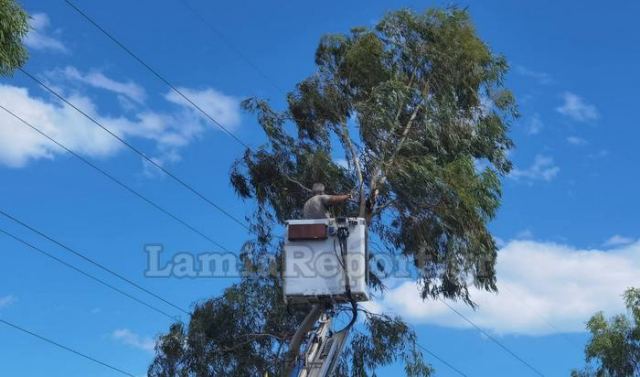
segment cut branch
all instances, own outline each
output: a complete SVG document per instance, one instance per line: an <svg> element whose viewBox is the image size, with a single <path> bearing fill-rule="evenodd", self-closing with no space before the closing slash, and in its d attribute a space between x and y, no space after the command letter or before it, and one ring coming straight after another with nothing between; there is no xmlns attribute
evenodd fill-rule
<svg viewBox="0 0 640 377"><path fill-rule="evenodd" d="M366 212L366 198L364 194L365 187L364 186L364 181L363 177L362 170L359 159L352 142L349 133L347 126L346 121L341 122L341 138L345 148L349 155L351 162L355 168L358 181L359 193L359 217L364 217Z"/></svg>

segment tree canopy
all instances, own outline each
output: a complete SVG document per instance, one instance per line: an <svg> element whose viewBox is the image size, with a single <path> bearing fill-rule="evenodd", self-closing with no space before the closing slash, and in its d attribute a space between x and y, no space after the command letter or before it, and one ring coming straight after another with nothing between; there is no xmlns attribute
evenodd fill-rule
<svg viewBox="0 0 640 377"><path fill-rule="evenodd" d="M28 31L28 16L15 0L0 0L0 76L8 75L26 62L28 56L27 51L22 42Z"/></svg>
<svg viewBox="0 0 640 377"><path fill-rule="evenodd" d="M628 314L619 314L607 320L602 312L597 313L587 322L587 328L591 334L591 338L585 348L585 356L588 365L582 370L573 370L572 377L640 377L640 289L630 288L623 294Z"/></svg>
<svg viewBox="0 0 640 377"><path fill-rule="evenodd" d="M517 115L514 98L502 81L509 67L503 57L493 53L478 36L466 9L432 9L420 14L409 10L390 12L373 28L358 27L345 34L333 34L322 37L315 53L316 72L296 85L287 96L287 109L277 111L265 100L253 98L243 101L244 109L254 113L268 141L259 148L248 150L232 165L230 180L239 197L257 203L251 226L257 236L253 248L241 256L248 266L263 266L267 263L277 271L281 245L274 236L287 219L298 218L313 182L323 182L331 192L353 192L356 201L336 210L341 214L367 218L370 238L397 257L411 260L419 288L415 300L438 297L461 299L473 306L469 285L495 292L496 243L486 227L500 205L501 179L512 168L507 153L513 145L508 135L509 124ZM289 340L308 308L287 308L282 301L281 279L277 273L264 275L249 274L219 297L197 305L188 328L178 323L157 343L157 356L149 371L151 376L250 375L263 374L278 375ZM366 313L364 330L353 335L337 375L370 376L377 367L402 359L408 376L428 376L432 372L417 348L415 333L399 318ZM383 291L383 277L372 270L370 281L372 289Z"/></svg>

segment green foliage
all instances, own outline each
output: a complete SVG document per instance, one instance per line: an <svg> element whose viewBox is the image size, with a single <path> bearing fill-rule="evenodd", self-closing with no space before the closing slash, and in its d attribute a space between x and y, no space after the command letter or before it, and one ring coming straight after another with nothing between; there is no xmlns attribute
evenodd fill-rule
<svg viewBox="0 0 640 377"><path fill-rule="evenodd" d="M308 199L313 182L324 182L329 192L354 194L356 201L336 210L339 214L364 217L369 222L370 238L380 241L384 247L413 262L423 298L441 296L464 300L473 305L467 285L496 291L495 278L496 245L487 228L500 203L501 177L512 168L506 154L513 145L507 134L509 122L517 115L513 96L502 84L507 65L503 57L494 55L477 36L467 12L456 8L415 13L408 10L389 13L373 28L354 28L350 33L323 36L314 56L318 71L302 81L287 96L287 108L279 112L261 99L247 99L242 107L255 114L268 142L254 150L248 150L231 167L230 181L239 196L258 204L251 224L257 236L256 248L242 256L254 266L265 266L264 257L277 269L282 246L273 242L272 233L288 219L300 217L303 203ZM224 296L197 306L188 328L177 324L158 342L156 359L148 371L151 377L224 375L228 376L279 375L291 335L309 308L287 309L282 302L279 274L258 278L247 276L224 292ZM337 376L375 376L376 368L399 360L404 363L407 376L428 376L433 373L417 348L415 333L400 319L366 314L364 331L353 335L337 371ZM369 281L373 289L383 290L381 277L371 274ZM346 166L334 159L344 153Z"/></svg>
<svg viewBox="0 0 640 377"><path fill-rule="evenodd" d="M626 291L624 296L629 315L619 314L607 320L601 312L594 315L587 323L587 328L591 334L591 339L585 349L586 360L589 365L583 370L571 372L573 377L635 377L640 376L640 289L631 288Z"/></svg>
<svg viewBox="0 0 640 377"><path fill-rule="evenodd" d="M17 68L21 66L26 62L28 55L26 50L22 42L28 31L28 16L15 0L0 0L0 76L9 75Z"/></svg>
<svg viewBox="0 0 640 377"><path fill-rule="evenodd" d="M161 336L156 343L156 356L148 371L149 377L236 376L280 376L283 368L283 359L288 349L288 342L310 307L298 307L294 311L283 303L280 281L276 274L252 274L225 290L222 296L198 304L194 310L188 327L180 323L173 324L168 333ZM427 377L432 371L416 350L415 335L404 323L397 318L367 314L365 318L367 333L357 333L342 361L337 376L367 376L366 371L399 359L405 362L408 377ZM271 258L269 263L257 256L266 250L262 249L242 256L248 269L256 265L277 269L279 258ZM359 355L352 358L353 366L347 363L348 355Z"/></svg>
<svg viewBox="0 0 640 377"><path fill-rule="evenodd" d="M354 335L350 347L342 360L335 377L362 376L369 376L368 372L376 369L377 367L387 365L400 359L405 363L405 372L408 377L417 377L430 376L434 370L423 360L422 355L416 348L416 336L405 323L398 317L393 318L385 315L379 316L367 313L366 320L367 334L358 333ZM352 361L350 365L346 364L349 357ZM390 353L390 349L395 350Z"/></svg>
<svg viewBox="0 0 640 377"><path fill-rule="evenodd" d="M221 297L209 300L196 306L187 329L181 324L174 324L168 333L160 338L156 346L158 355L149 369L148 376L263 376L265 372L273 376L278 376L282 366L280 358L286 350L286 339L293 334L297 325L305 313L289 315L282 299L278 282L272 278L247 278L225 290Z"/></svg>
<svg viewBox="0 0 640 377"><path fill-rule="evenodd" d="M282 223L287 219L299 217L301 205L308 197L307 188L317 181L324 182L332 192L355 192L358 202L347 208L345 213L367 218L372 232L390 248L414 260L419 274L423 297L443 295L450 298L461 298L472 305L468 292L468 283L489 290L495 290L496 244L486 228L500 204L501 188L500 176L509 172L511 166L506 153L513 145L506 132L509 122L517 115L512 94L501 85L508 66L503 57L494 55L478 37L465 10L430 10L420 15L407 10L390 13L373 29L356 28L349 34L328 35L322 38L316 52L317 72L301 82L288 96L288 108L280 113L264 101L253 99L244 102L245 109L254 112L268 139L268 143L254 151L248 151L232 168L231 183L242 198L255 198L265 217L258 220ZM331 157L344 152L349 168L340 167ZM484 171L475 171L478 163L488 166Z"/></svg>

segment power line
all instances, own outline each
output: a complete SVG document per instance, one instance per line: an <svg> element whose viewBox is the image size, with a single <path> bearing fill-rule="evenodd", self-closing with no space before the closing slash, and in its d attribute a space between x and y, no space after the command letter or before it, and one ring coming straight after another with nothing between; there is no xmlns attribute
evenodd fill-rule
<svg viewBox="0 0 640 377"><path fill-rule="evenodd" d="M21 72L59 99L74 109L86 118L109 134L128 148L178 183L185 188L200 198L215 209L241 226L247 230L252 231L244 222L227 211L183 180L161 165L148 156L143 152L119 136L96 120L96 119L79 108L49 86L24 69L18 68Z"/></svg>
<svg viewBox="0 0 640 377"><path fill-rule="evenodd" d="M433 357L438 360L453 371L461 376L466 377L470 377L447 361L430 350L426 347L417 342L415 344L421 349L426 352ZM366 336L364 333L359 330L354 330L361 335Z"/></svg>
<svg viewBox="0 0 640 377"><path fill-rule="evenodd" d="M439 361L458 374L464 377L468 377L468 375L461 371L457 368L430 350L423 346L419 343L416 343L417 346Z"/></svg>
<svg viewBox="0 0 640 377"><path fill-rule="evenodd" d="M31 124L24 119L0 104L0 108L18 120L24 125L46 138L90 167L94 169L124 189L152 206L181 224L223 250L229 252L225 247L196 228L167 210L116 178L114 176L72 150L44 132Z"/></svg>
<svg viewBox="0 0 640 377"><path fill-rule="evenodd" d="M477 325L467 317L447 303L447 302L440 298L438 299L451 310L475 328L509 354L532 371L542 377L546 377L540 371L518 355L486 331Z"/></svg>
<svg viewBox="0 0 640 377"><path fill-rule="evenodd" d="M214 123L219 128L229 135L238 143L242 146L248 149L252 148L244 142L207 112L199 106L174 85L159 73L116 38L102 27L94 20L69 0L65 0L65 2L106 36L137 61L172 90L190 104L208 119Z"/></svg>
<svg viewBox="0 0 640 377"><path fill-rule="evenodd" d="M0 318L0 323L32 336L40 340L55 346L66 351L91 361L105 367L117 372L123 375L132 377L136 377L135 375L129 372L123 370L105 362L99 360L80 352L59 343L15 324Z"/></svg>
<svg viewBox="0 0 640 377"><path fill-rule="evenodd" d="M100 269L116 277L134 287L160 300L185 314L190 315L190 312L154 293L134 282L128 278L117 272L88 257L82 253L60 242L48 235L28 224L15 217L1 209L0 210L0 215L1 215L26 228L53 243L73 254Z"/></svg>
<svg viewBox="0 0 640 377"><path fill-rule="evenodd" d="M65 0L66 3L119 47L166 85L173 91L195 108L199 112L230 136L238 143L245 148L252 150L252 148L222 124L185 94L180 89L147 63L119 40L100 25L71 1ZM32 75L21 69L22 72L26 74L59 98L77 110L94 123L105 130L147 161L175 180L197 196L247 230L252 231L244 222L219 206L191 186L151 159L139 150L100 124L93 118L79 109L54 91Z"/></svg>
<svg viewBox="0 0 640 377"><path fill-rule="evenodd" d="M549 321L547 317L539 313L537 309L532 307L526 300L519 301L526 306L535 314L544 321L547 326L556 332L559 333L564 340L574 346L579 346L577 347L581 348L585 345L579 343L573 339L568 337L561 329L557 327L550 321ZM503 285L499 288L502 292L504 290L508 291L511 295L516 296L515 293L508 288L507 285Z"/></svg>
<svg viewBox="0 0 640 377"><path fill-rule="evenodd" d="M238 48L232 43L228 39L221 31L216 28L209 22L186 0L176 0L180 3L195 17L203 24L214 34L227 45L226 46L231 50L260 76L277 90L285 92L282 88L278 85L263 71L245 55L243 51Z"/></svg>
<svg viewBox="0 0 640 377"><path fill-rule="evenodd" d="M59 258L43 250L21 238L1 228L0 229L0 234L3 234L28 247L37 252L42 254L55 261L83 275L88 278L97 282L100 284L109 288L120 294L125 296L145 306L150 309L159 313L167 317L174 322L177 318L154 306L146 302L141 300L130 294L98 278Z"/></svg>

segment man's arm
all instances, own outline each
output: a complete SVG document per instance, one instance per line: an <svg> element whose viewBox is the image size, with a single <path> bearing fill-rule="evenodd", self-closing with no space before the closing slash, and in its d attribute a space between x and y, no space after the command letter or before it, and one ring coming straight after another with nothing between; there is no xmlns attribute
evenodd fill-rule
<svg viewBox="0 0 640 377"><path fill-rule="evenodd" d="M328 204L332 205L337 204L343 203L347 201L351 198L351 195L350 194L346 194L344 195L329 195L328 202Z"/></svg>

